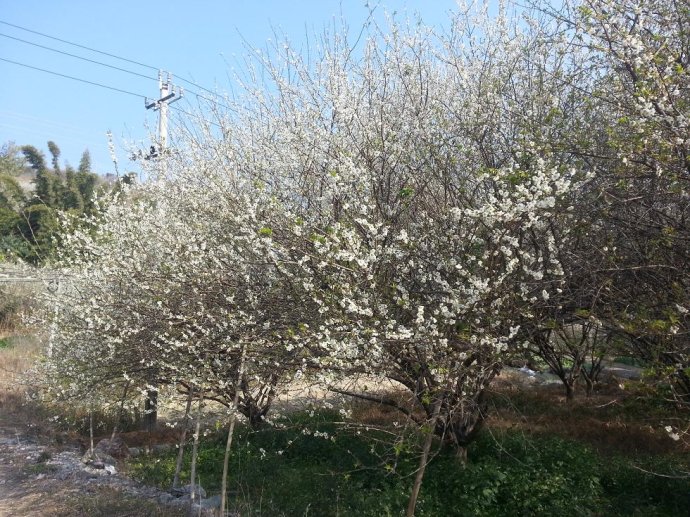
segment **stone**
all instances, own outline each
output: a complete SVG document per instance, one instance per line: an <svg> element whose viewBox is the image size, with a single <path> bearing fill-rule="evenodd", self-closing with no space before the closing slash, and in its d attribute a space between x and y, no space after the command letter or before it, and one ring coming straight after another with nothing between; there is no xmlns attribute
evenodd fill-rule
<svg viewBox="0 0 690 517"><path fill-rule="evenodd" d="M129 449L124 441L120 437L116 437L113 439L104 439L98 442L94 450L108 455L114 458L121 459L129 457L130 453Z"/></svg>
<svg viewBox="0 0 690 517"><path fill-rule="evenodd" d="M221 494L207 498L202 499L199 504L203 508L211 509L216 508L220 508L221 502Z"/></svg>
<svg viewBox="0 0 690 517"><path fill-rule="evenodd" d="M191 493L191 483L182 487L177 487L172 489L171 492L172 495L178 498L187 498ZM195 492L198 498L202 499L206 497L206 493L204 489L200 485L195 485Z"/></svg>
<svg viewBox="0 0 690 517"><path fill-rule="evenodd" d="M82 458L81 462L91 467L101 469L105 467L105 465L114 465L116 461L113 457L109 455L94 449L93 454L91 451L87 451Z"/></svg>
<svg viewBox="0 0 690 517"><path fill-rule="evenodd" d="M162 493L158 498L158 502L162 504L167 504L171 502L172 500L177 499L172 494L168 493Z"/></svg>
<svg viewBox="0 0 690 517"><path fill-rule="evenodd" d="M201 499L206 497L206 493L204 489L199 485L198 484L194 486L195 493L198 499ZM185 485L183 488L186 494L191 494L191 485Z"/></svg>

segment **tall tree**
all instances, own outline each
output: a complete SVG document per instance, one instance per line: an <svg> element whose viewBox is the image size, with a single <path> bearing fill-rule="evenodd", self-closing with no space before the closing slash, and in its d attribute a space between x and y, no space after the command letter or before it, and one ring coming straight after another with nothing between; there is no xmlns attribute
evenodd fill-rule
<svg viewBox="0 0 690 517"><path fill-rule="evenodd" d="M19 156L20 148L16 146L11 142L3 144L0 148L0 175L5 175L14 177L19 175L24 172L25 164L25 159Z"/></svg>
<svg viewBox="0 0 690 517"><path fill-rule="evenodd" d="M47 170L44 154L39 150L35 147L30 145L22 146L21 150L32 169L33 169L38 173Z"/></svg>
<svg viewBox="0 0 690 517"><path fill-rule="evenodd" d="M59 162L59 158L61 153L60 149L55 142L51 140L47 142L48 147L50 154L51 152L53 169L56 173L60 172Z"/></svg>
<svg viewBox="0 0 690 517"><path fill-rule="evenodd" d="M35 186L35 194L38 202L52 207L56 202L58 197L58 179L47 167L44 154L34 146L26 145L22 147L22 152L32 168L36 171L36 176L34 180Z"/></svg>
<svg viewBox="0 0 690 517"><path fill-rule="evenodd" d="M90 174L86 174L76 173L70 165L67 165L65 171L65 179L63 189L62 204L65 209L74 209L83 210L84 206L84 199L81 192L80 185L80 176L93 176Z"/></svg>
<svg viewBox="0 0 690 517"><path fill-rule="evenodd" d="M91 160L90 153L87 148L82 154L79 165L78 169L79 173L85 174L91 172Z"/></svg>

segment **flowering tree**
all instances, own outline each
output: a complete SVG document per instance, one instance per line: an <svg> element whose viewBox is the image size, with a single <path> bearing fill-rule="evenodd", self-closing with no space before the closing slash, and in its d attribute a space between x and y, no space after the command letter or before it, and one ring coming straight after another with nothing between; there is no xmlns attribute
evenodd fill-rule
<svg viewBox="0 0 690 517"><path fill-rule="evenodd" d="M688 392L687 127L687 10L679 3L594 0L554 13L531 12L516 22L503 11L497 18L471 9L455 16L448 32L440 35L423 26L392 25L387 33L374 31L362 49L353 49L342 34L326 35L309 58L280 43L271 56L259 52L237 99L224 99L181 128L157 180L130 189L86 229L68 239L62 260L73 279L53 300L58 306L50 372L78 390L119 379L148 392L163 382L236 407L256 426L263 420L281 383L304 374L342 393L391 405L427 433L411 512L434 435L455 447L461 460L486 419L485 390L510 355L530 342L550 346L546 333L588 325L625 334L639 353L662 362L683 401ZM391 380L409 395L406 403L338 384L361 375ZM553 350L554 364L563 364L562 350ZM258 88L260 74L270 84Z"/></svg>
<svg viewBox="0 0 690 517"><path fill-rule="evenodd" d="M411 394L411 405L384 399L414 420L457 446L461 456L485 419L484 392L518 339L521 322L533 316L533 306L556 297L562 283L561 248L569 246L574 192L590 179L585 165L555 145L578 128L571 115L582 103L574 83L584 84L582 68L572 67L578 56L563 57L570 41L545 42L546 28L538 23L525 32L500 17L495 25L484 12L474 17L458 16L449 35L439 36L424 28L392 27L390 35L374 34L358 60L341 36L324 40L321 54L312 64L287 46L277 48L274 57L258 56L259 66L275 83L267 90L249 90L226 119L213 109L220 132L211 125L194 126L177 145L183 151L174 170L183 171L188 163L204 162L204 172L244 180L276 201L253 230L264 237L269 259L290 291L307 303L292 315L290 350L299 348L306 358L305 367L332 383L341 377L365 374L392 379ZM350 395L371 398L369 394L347 390Z"/></svg>
<svg viewBox="0 0 690 517"><path fill-rule="evenodd" d="M279 293L270 268L256 255L261 252L262 236L254 231L252 223L259 201L235 199L223 220L205 218L200 192L172 182L163 185L155 183L126 191L126 199L110 205L93 226L72 234L63 252L62 263L70 281L49 299L49 305L60 308L53 317L57 331L51 336L48 370L56 386L78 390L111 389L112 382L130 383L144 392L156 391L158 384L169 384L184 392L203 390L204 396L230 406L238 390L238 408L255 425L262 423L285 371L292 367L292 359L281 358L285 350L279 338L266 328L265 319L276 323L282 314L290 314L279 303L290 298ZM236 373L241 349L247 344L246 374L238 382Z"/></svg>
<svg viewBox="0 0 690 517"><path fill-rule="evenodd" d="M603 79L591 93L608 112L598 125L605 130L578 152L587 157L599 172L584 206L590 212L587 239L595 263L587 269L590 285L597 286L597 303L590 306L598 318L628 339L633 353L659 366L658 375L672 384L680 401L686 403L690 387L688 375L688 282L689 276L687 251L688 233L688 132L689 116L687 98L690 86L687 18L690 6L685 2L596 0L581 2L568 17L580 41L592 50L592 64ZM586 266L586 255L577 260Z"/></svg>

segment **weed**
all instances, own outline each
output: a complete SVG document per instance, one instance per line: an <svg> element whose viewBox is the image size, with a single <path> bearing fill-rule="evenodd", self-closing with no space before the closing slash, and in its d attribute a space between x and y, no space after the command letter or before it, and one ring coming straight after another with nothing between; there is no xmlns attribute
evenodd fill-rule
<svg viewBox="0 0 690 517"><path fill-rule="evenodd" d="M57 465L53 465L47 464L42 462L26 466L23 471L28 475L49 474L58 472L59 468Z"/></svg>
<svg viewBox="0 0 690 517"><path fill-rule="evenodd" d="M142 517L184 517L188 514L186 510L159 505L150 501L140 499L126 495L116 489L102 488L95 494L73 495L68 501L70 508L69 513L57 514L61 517L129 517L133 516Z"/></svg>
<svg viewBox="0 0 690 517"><path fill-rule="evenodd" d="M36 460L37 463L44 463L51 459L52 458L52 454L48 451L42 451L39 455Z"/></svg>
<svg viewBox="0 0 690 517"><path fill-rule="evenodd" d="M641 368L645 368L649 366L649 364L643 360L638 358L626 356L618 356L613 359L613 362L629 366L632 366Z"/></svg>
<svg viewBox="0 0 690 517"><path fill-rule="evenodd" d="M604 459L590 447L577 441L557 437L496 430L492 434L486 431L470 449L470 463L464 467L458 463L452 450L439 449L428 467L418 507L418 515L626 515L632 514L672 515L688 504L688 490L681 487L682 483L651 476L635 468L631 459L621 456ZM413 441L405 447L391 447L379 431L362 429L359 433L339 427L337 414L317 413L314 417L301 413L293 416L283 429L269 427L257 432L240 428L232 458L229 499L234 509L244 515L303 515L307 510L314 515L399 515L405 508L417 462L417 447ZM166 488L172 482L176 453L172 450L164 454L136 459L130 463L130 473L140 480ZM210 493L218 492L223 458L223 436L210 436L201 443L198 470L202 486ZM690 460L687 455L674 458L659 456L644 464L661 471L684 468ZM187 455L183 476L189 476L189 459ZM646 487L639 493L636 486Z"/></svg>

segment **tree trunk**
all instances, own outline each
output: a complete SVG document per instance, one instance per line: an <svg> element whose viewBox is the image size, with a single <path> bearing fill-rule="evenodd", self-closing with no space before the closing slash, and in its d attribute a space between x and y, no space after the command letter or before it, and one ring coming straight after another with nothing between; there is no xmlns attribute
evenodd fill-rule
<svg viewBox="0 0 690 517"><path fill-rule="evenodd" d="M200 431L200 424L203 401L203 389L199 389L199 401L195 425L195 429L191 462L190 498L189 513L190 517L193 517L193 508L196 497L196 486L195 482L196 474L196 465L198 454L198 447Z"/></svg>
<svg viewBox="0 0 690 517"><path fill-rule="evenodd" d="M586 395L587 397L591 397L593 393L593 390L594 384L590 378L588 377L590 376L585 376L586 390Z"/></svg>
<svg viewBox="0 0 690 517"><path fill-rule="evenodd" d="M126 400L128 390L130 385L130 381L129 380L125 386L123 394L120 405L118 411L117 419L114 425L110 440L112 443L119 429L119 425L122 421L123 414L124 410L124 404Z"/></svg>
<svg viewBox="0 0 690 517"><path fill-rule="evenodd" d="M224 458L222 478L221 497L220 515L225 516L226 503L227 497L227 480L230 454L236 420L236 412L238 411L239 391L239 383L242 378L244 371L244 365L246 349L246 345L242 347L242 351L235 390L232 410L226 444Z"/></svg>
<svg viewBox="0 0 690 517"><path fill-rule="evenodd" d="M436 434L444 439L444 443L455 447L456 451L456 456L462 465L465 463L467 456L466 448L476 438L483 427L486 417L487 410L486 403L486 391L481 391L471 403L467 403L448 414L448 408L442 408L445 417L437 419L436 430Z"/></svg>
<svg viewBox="0 0 690 517"><path fill-rule="evenodd" d="M571 403L574 399L575 393L573 384L569 383L565 383L566 393L566 401Z"/></svg>
<svg viewBox="0 0 690 517"><path fill-rule="evenodd" d="M89 412L89 421L90 443L90 447L89 452L92 459L94 458L94 437L93 416L93 412L91 409Z"/></svg>
<svg viewBox="0 0 690 517"><path fill-rule="evenodd" d="M415 510L429 456L430 451L434 436L434 432L441 408L442 404L442 397L439 397L435 405L433 414L431 424L424 442L423 449L409 502L406 513L406 517L414 517Z"/></svg>
<svg viewBox="0 0 690 517"><path fill-rule="evenodd" d="M459 462L460 464L464 466L466 465L468 460L468 456L467 447L458 445L456 451L456 458Z"/></svg>
<svg viewBox="0 0 690 517"><path fill-rule="evenodd" d="M183 462L184 448L186 439L188 420L189 415L193 398L193 391L190 386L186 405L182 429L180 434L178 455L176 465L172 486L173 489L178 487L180 474Z"/></svg>
<svg viewBox="0 0 690 517"><path fill-rule="evenodd" d="M152 389L147 391L147 396L145 402L144 429L150 433L156 430L157 422L158 390Z"/></svg>

